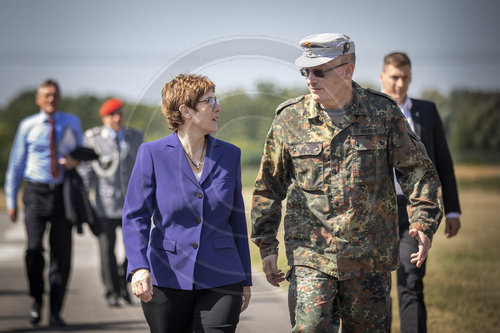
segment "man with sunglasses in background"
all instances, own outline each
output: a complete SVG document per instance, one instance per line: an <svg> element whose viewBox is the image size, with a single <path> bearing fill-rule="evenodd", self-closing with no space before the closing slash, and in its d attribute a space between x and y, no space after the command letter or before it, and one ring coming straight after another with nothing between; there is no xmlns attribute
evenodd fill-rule
<svg viewBox="0 0 500 333"><path fill-rule="evenodd" d="M396 198L393 182L393 168L409 203L408 210L411 236L419 242L419 248L410 261L420 268L430 248L432 237L442 216L438 201L441 189L437 174L421 142L409 127L396 103L386 95L361 87L352 80L355 63L355 44L347 35L333 33L307 36L300 43L304 53L294 62L300 67L310 94L286 101L277 108L276 115L266 139L260 171L255 184L252 209L252 238L260 249L264 272L269 283L277 287L285 278L283 272L277 268L278 241L276 237L281 218L281 202L287 197L287 207L284 219L286 253L290 268L286 276L289 281L289 307L293 332L335 332L342 320L342 329L347 332L388 332L390 328L391 303L390 299L391 271L399 268L399 243Z"/></svg>
<svg viewBox="0 0 500 333"><path fill-rule="evenodd" d="M113 307L120 306L119 299L121 298L130 305L131 301L127 288L125 275L127 267L126 257L123 263L119 265L115 255L116 229L122 225L122 214L124 201L130 177L135 161L138 148L143 141L142 133L134 129L123 126L123 104L121 100L116 98L112 98L105 101L98 112L104 125L86 130L84 137L84 145L90 147L99 155L99 159L94 161L81 163L78 170L90 195L92 205L99 219L101 232L98 237L100 249L101 269L101 274L106 292L105 296L108 306Z"/></svg>

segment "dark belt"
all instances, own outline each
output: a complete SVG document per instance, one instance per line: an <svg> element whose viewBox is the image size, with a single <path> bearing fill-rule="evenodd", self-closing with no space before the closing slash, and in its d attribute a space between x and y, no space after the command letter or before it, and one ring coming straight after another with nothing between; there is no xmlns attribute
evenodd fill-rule
<svg viewBox="0 0 500 333"><path fill-rule="evenodd" d="M62 184L57 184L43 183L27 181L27 185L39 188L50 190L58 190L62 189Z"/></svg>

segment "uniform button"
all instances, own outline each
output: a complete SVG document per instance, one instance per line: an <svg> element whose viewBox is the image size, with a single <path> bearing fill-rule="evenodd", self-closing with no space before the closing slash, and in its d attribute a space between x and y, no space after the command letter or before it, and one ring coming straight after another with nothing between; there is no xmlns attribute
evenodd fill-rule
<svg viewBox="0 0 500 333"><path fill-rule="evenodd" d="M202 197L203 199L203 194L200 192L199 191L196 195L197 197L201 199Z"/></svg>
<svg viewBox="0 0 500 333"><path fill-rule="evenodd" d="M196 217L195 221L197 222L195 223L199 223L197 224L201 223L201 218L200 217Z"/></svg>
<svg viewBox="0 0 500 333"><path fill-rule="evenodd" d="M192 245L193 249L197 249L198 247L198 245L195 241Z"/></svg>

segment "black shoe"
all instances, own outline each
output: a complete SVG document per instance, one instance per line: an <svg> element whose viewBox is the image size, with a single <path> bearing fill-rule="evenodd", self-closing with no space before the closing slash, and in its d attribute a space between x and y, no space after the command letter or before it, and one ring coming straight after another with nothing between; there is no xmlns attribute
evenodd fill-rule
<svg viewBox="0 0 500 333"><path fill-rule="evenodd" d="M119 298L115 295L108 295L106 299L109 307L119 307L120 305L118 299Z"/></svg>
<svg viewBox="0 0 500 333"><path fill-rule="evenodd" d="M130 296L127 290L123 290L121 293L121 298L123 298L123 299L126 303L130 305L131 303L132 305L132 301Z"/></svg>
<svg viewBox="0 0 500 333"><path fill-rule="evenodd" d="M66 323L59 314L51 314L50 319L49 326L60 327L64 327L68 325Z"/></svg>
<svg viewBox="0 0 500 333"><path fill-rule="evenodd" d="M42 306L41 302L39 302L35 301L30 309L29 314L29 322L33 325L35 325L39 323L41 319L41 306Z"/></svg>

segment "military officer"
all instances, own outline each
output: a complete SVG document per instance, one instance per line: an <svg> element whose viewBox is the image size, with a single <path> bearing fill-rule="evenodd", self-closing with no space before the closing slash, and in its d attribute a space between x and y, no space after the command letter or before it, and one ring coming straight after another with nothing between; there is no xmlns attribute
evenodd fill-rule
<svg viewBox="0 0 500 333"><path fill-rule="evenodd" d="M287 207L284 219L285 229L285 248L290 269L286 276L290 282L289 295L290 316L293 332L331 332L337 330L340 317L343 330L349 332L388 332L390 325L390 272L399 267L399 244L397 212L393 180L393 167L404 192L409 199L408 210L411 236L419 242L419 251L413 254L411 261L418 266L422 266L431 245L431 241L442 215L438 202L441 190L436 172L421 142L411 129L394 101L382 93L364 89L352 80L355 63L355 44L347 35L334 33L307 36L300 43L304 53L295 61L306 81L310 94L286 101L277 108L275 118L267 135L260 169L255 185L252 207L252 238L260 250L265 274L269 283L278 287L285 275L276 266L278 243L276 236L281 217L281 201L287 197Z"/></svg>
<svg viewBox="0 0 500 333"><path fill-rule="evenodd" d="M123 265L118 266L115 254L116 229L121 226L123 205L128 184L138 149L143 140L142 133L134 129L123 126L123 104L121 100L112 98L105 101L99 111L103 124L99 127L92 128L86 131L84 137L84 145L93 148L99 156L98 160L81 164L79 171L89 192L92 205L100 221L102 231L99 236L99 241L101 261L101 273L106 292L106 298L109 306L120 306L119 297L123 298L127 303L131 303L126 284L125 275L127 263L126 258Z"/></svg>

